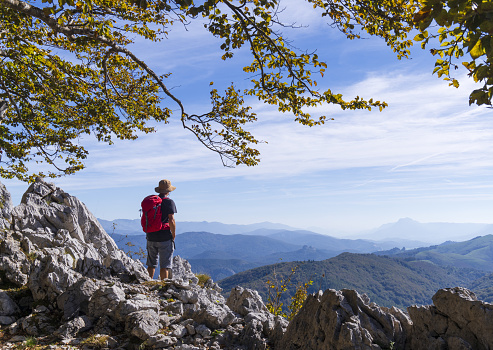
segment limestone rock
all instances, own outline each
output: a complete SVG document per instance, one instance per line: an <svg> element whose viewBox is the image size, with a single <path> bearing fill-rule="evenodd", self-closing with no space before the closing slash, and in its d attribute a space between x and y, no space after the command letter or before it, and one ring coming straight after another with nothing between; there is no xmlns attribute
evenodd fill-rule
<svg viewBox="0 0 493 350"><path fill-rule="evenodd" d="M135 298L132 300L124 300L120 302L115 311L115 318L118 320L125 320L128 315L134 312L138 311L147 310L151 310L158 314L160 309L159 303L154 301L148 300L145 298Z"/></svg>
<svg viewBox="0 0 493 350"><path fill-rule="evenodd" d="M0 276L0 279L5 279L5 281L0 281L4 283L9 283L19 287L27 283L31 267L31 262L21 248L21 243L13 238L11 234L7 233L0 241L0 267L3 272Z"/></svg>
<svg viewBox="0 0 493 350"><path fill-rule="evenodd" d="M22 328L28 335L35 336L39 336L47 334L52 334L56 329L54 325L55 323L54 316L50 310L43 306L41 306L34 310L32 314L24 318L21 323Z"/></svg>
<svg viewBox="0 0 493 350"><path fill-rule="evenodd" d="M179 256L173 256L172 274L172 278L176 280L189 281L193 284L198 284L198 279L191 270L191 266L189 262Z"/></svg>
<svg viewBox="0 0 493 350"><path fill-rule="evenodd" d="M413 321L413 336L411 345L414 350L427 349L429 345L435 347L445 344L451 349L476 349L480 350L493 348L493 305L479 301L473 293L464 288L457 287L449 289L441 289L432 297L434 306L416 307L409 307L408 311Z"/></svg>
<svg viewBox="0 0 493 350"><path fill-rule="evenodd" d="M71 339L76 337L79 332L83 332L90 329L93 325L92 319L85 315L80 317L77 317L67 322L59 327L53 334L57 336L62 339Z"/></svg>
<svg viewBox="0 0 493 350"><path fill-rule="evenodd" d="M250 289L237 286L231 290L230 295L227 300L226 305L228 305L230 309L244 316L251 312L268 312L268 311L261 298L257 291Z"/></svg>
<svg viewBox="0 0 493 350"><path fill-rule="evenodd" d="M79 313L88 314L89 312L89 301L91 297L99 288L101 283L99 283L95 280L83 277L70 287L57 298L58 309L63 310L63 319L66 320L79 316Z"/></svg>
<svg viewBox="0 0 493 350"><path fill-rule="evenodd" d="M168 348L173 345L176 344L177 340L176 338L163 335L164 334L158 334L152 336L148 338L146 343L150 346L157 349L166 348Z"/></svg>
<svg viewBox="0 0 493 350"><path fill-rule="evenodd" d="M13 207L13 205L10 193L2 183L0 183L0 229L9 229L11 226L11 214Z"/></svg>
<svg viewBox="0 0 493 350"><path fill-rule="evenodd" d="M9 296L5 291L1 290L0 291L0 316L11 316L16 314L20 312L19 308L13 300Z"/></svg>
<svg viewBox="0 0 493 350"><path fill-rule="evenodd" d="M147 340L150 337L156 334L159 329L159 315L153 310L143 310L134 312L128 315L125 325L125 330L134 336L139 338L143 340Z"/></svg>
<svg viewBox="0 0 493 350"><path fill-rule="evenodd" d="M110 286L99 289L95 292L89 301L88 310L89 315L93 317L100 317L104 315L112 315L117 308L121 302L125 300L125 295L124 291L120 288L115 285L114 286Z"/></svg>
<svg viewBox="0 0 493 350"><path fill-rule="evenodd" d="M401 322L406 320L399 320L385 309L380 308L364 299L354 290L345 290L339 291L328 289L324 293L320 292L313 295L309 295L302 308L290 323L284 336L280 342L279 348L284 349L369 349L390 348L391 342L394 342L396 348L405 348L408 325L403 325Z"/></svg>
<svg viewBox="0 0 493 350"><path fill-rule="evenodd" d="M225 298L214 289L201 289L199 288L196 295L197 299L197 307L189 308L184 307L184 316L194 319L197 323L204 324L210 328L214 329L226 327L234 322L236 318L235 314L230 309L226 304Z"/></svg>
<svg viewBox="0 0 493 350"><path fill-rule="evenodd" d="M99 279L114 276L125 282L145 281L149 279L146 270L141 263L130 258L118 249L113 239L106 233L97 220L89 211L83 203L54 185L37 178L24 195L20 205L12 209L12 227L30 240L38 250L43 249L56 256L57 261L46 259L43 264L62 264L84 276ZM43 270L57 270L53 267L39 266ZM58 289L54 287L53 293Z"/></svg>
<svg viewBox="0 0 493 350"><path fill-rule="evenodd" d="M16 316L19 314L20 310L18 306L9 296L5 291L0 290L0 325L9 325L15 322L17 318Z"/></svg>

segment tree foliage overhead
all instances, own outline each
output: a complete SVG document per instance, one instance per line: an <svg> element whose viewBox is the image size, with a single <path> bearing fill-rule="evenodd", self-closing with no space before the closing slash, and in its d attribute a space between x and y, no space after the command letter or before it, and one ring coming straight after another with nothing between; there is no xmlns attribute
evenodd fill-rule
<svg viewBox="0 0 493 350"><path fill-rule="evenodd" d="M450 71L458 68L460 63L469 70L469 76L482 85L479 89L475 89L469 96L469 104L485 105L491 105L493 94L493 2L489 0L419 0L419 10L414 14L413 23L421 32L413 39L420 42L423 49L428 46L433 46L430 50L431 54L437 56L434 71L439 77L443 76L445 80L450 81L450 85L458 87L459 83Z"/></svg>
<svg viewBox="0 0 493 350"><path fill-rule="evenodd" d="M35 162L46 163L53 169L42 175L55 176L70 174L82 169L87 152L79 140L86 134L94 134L99 141L110 143L115 139L136 139L139 133L155 132L154 125L167 123L174 113L205 147L219 154L225 165L256 165L259 160L259 152L254 148L258 141L245 127L257 120L257 116L243 100L252 96L294 116L295 121L310 126L324 123L327 116L315 117L308 112L309 108L333 103L344 109L359 109L384 108L386 103L358 97L347 100L339 93L318 89L316 77L322 77L327 66L316 54L293 48L281 30L291 23L281 23L277 13L282 7L281 0L50 0L35 1L0 0L0 177L30 180L37 176L27 166ZM451 53L440 49L432 52L451 57L460 56L459 43L464 43L474 59L466 65L476 80L490 79L490 46L489 7L464 0L449 1L377 0L303 0L351 39L358 38L363 32L382 37L399 57L406 57L413 42L406 37L415 25L423 31L421 40L427 44L430 37L424 31L433 20L449 30L441 31L439 39L456 34ZM231 59L237 50L248 50L253 61L242 69L250 79L250 86L241 92L233 84L222 92L210 86L210 108L199 113L191 113L178 94L167 88L167 79L172 72L157 72L132 50L134 40L145 39L157 46L173 34L172 28L177 25L186 26L194 21L200 21L211 35L220 39L223 60ZM474 92L471 99L479 104L491 102L491 90L487 96ZM480 17L465 21L461 15L465 5L465 13L483 11ZM437 73L447 75L451 60L443 60ZM476 64L475 60L485 55L489 58L486 63ZM467 35L460 36L453 24L458 24ZM486 88L492 83L486 80Z"/></svg>
<svg viewBox="0 0 493 350"><path fill-rule="evenodd" d="M288 24L278 22L279 0L209 0L205 1L181 0L48 0L34 2L15 0L0 0L0 98L7 107L0 120L1 177L29 180L36 176L27 168L30 162L44 162L50 164L54 170L43 175L55 176L72 173L82 168L87 152L78 140L83 134L93 134L101 141L110 143L115 139L135 139L139 132L154 132L152 121L167 123L174 109L179 111L176 116L205 146L219 154L225 165L236 164L256 165L259 160L259 152L253 147L258 141L245 128L245 124L253 122L258 118L244 102L244 96L255 96L261 101L276 106L281 112L290 112L298 122L310 126L324 123L326 116L313 118L306 109L328 103L339 105L343 109L368 109L386 107L384 102L356 98L348 100L331 90L319 91L314 75L322 75L327 65L314 53L307 53L290 47L278 29ZM211 107L201 114L190 114L181 99L167 88L166 79L171 72L156 72L130 49L134 39L140 37L156 43L172 35L171 28L177 25L186 25L192 21L202 21L206 31L221 39L222 59L230 59L236 50L243 48L251 52L252 62L242 69L251 77L251 86L244 91L238 91L233 85L221 92L211 87ZM361 17L358 3L323 2L308 0L322 14L331 16L337 25L350 31L353 25L346 22L355 15Z"/></svg>

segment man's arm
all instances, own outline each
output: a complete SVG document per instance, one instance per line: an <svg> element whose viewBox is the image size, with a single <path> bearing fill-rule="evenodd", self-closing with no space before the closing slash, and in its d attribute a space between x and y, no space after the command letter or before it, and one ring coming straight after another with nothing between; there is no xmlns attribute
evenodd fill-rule
<svg viewBox="0 0 493 350"><path fill-rule="evenodd" d="M175 239L176 233L176 225L174 217L174 214L168 214L168 220L173 240Z"/></svg>

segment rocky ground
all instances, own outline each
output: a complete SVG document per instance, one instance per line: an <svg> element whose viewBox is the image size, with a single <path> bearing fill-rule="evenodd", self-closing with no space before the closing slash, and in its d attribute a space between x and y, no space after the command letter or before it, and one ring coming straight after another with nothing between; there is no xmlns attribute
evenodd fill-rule
<svg viewBox="0 0 493 350"><path fill-rule="evenodd" d="M289 324L284 318L270 314L256 291L235 287L226 300L221 294L220 288L210 279L203 286L192 272L187 261L175 256L173 263L173 280L151 281L143 265L122 252L101 227L96 219L79 200L44 180L38 179L27 190L19 206L14 207L5 186L0 185L0 349L198 349L323 349L332 350L355 349L398 349L411 350L448 349L452 350L493 349L493 305L476 300L474 294L463 288L442 289L433 297L434 305L409 307L407 312L394 308L383 308L370 302L367 297L351 290L336 291L331 289L308 296L302 309Z"/></svg>

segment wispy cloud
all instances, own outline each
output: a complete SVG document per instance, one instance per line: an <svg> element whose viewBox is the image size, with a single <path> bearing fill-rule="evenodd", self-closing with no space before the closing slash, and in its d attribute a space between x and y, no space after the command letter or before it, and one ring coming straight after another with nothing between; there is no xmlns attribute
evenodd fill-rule
<svg viewBox="0 0 493 350"><path fill-rule="evenodd" d="M188 132L182 129L180 124L176 122L160 126L157 133L141 136L137 141L120 142L110 146L88 141L90 156L87 162L87 169L75 178L59 180L73 184L79 182L90 188L132 186L136 181L154 183L158 173L184 181L190 181L219 178L238 178L261 179L284 178L327 171L372 168L381 168L388 174L399 172L412 172L415 177L419 174L445 176L451 172L456 176L463 174L492 172L491 160L493 155L493 121L487 117L488 112L485 108L467 106L467 88L458 91L437 80L402 73L372 76L346 89L350 94L353 90L367 92L371 95L379 93L391 106L384 112L362 112L338 111L333 114L336 120L323 126L309 128L293 122L291 116L283 115L269 107L259 106L259 115L266 118L250 129L256 136L269 142L259 146L262 153L262 163L254 168L241 167L234 169L223 169L217 155L207 150ZM335 111L332 106L316 112Z"/></svg>

